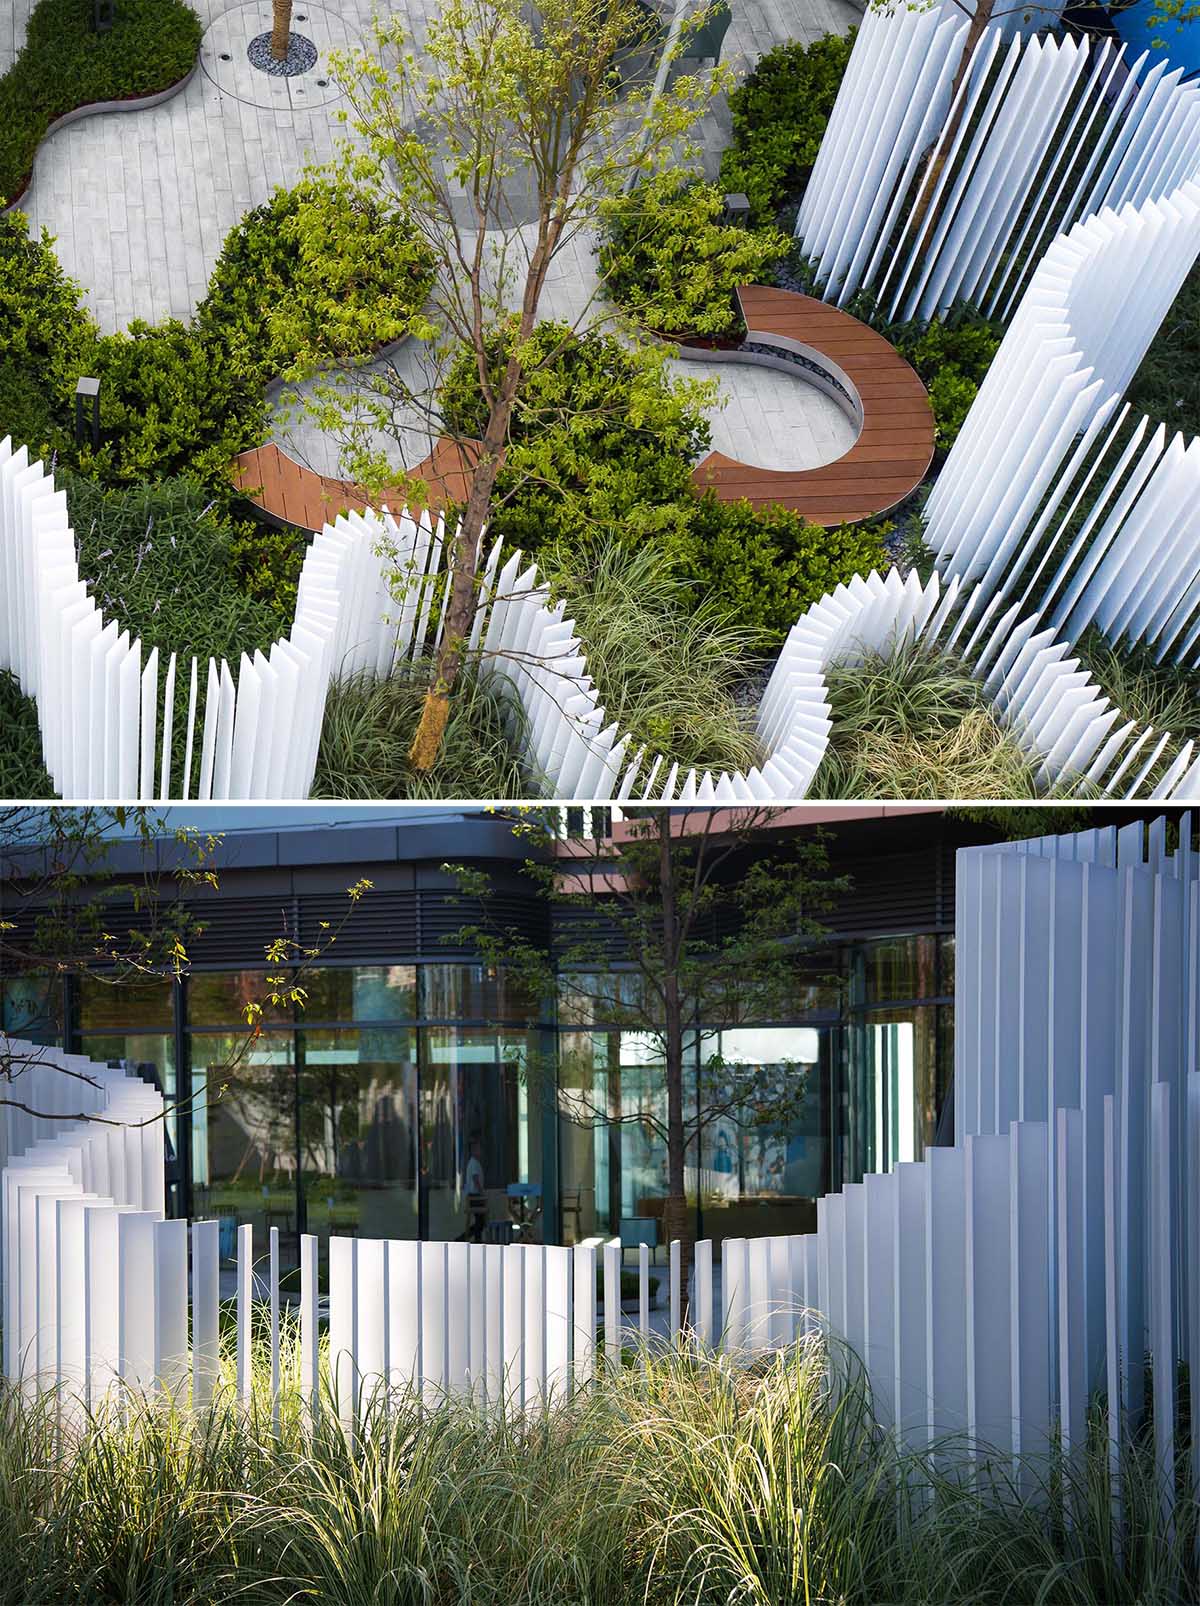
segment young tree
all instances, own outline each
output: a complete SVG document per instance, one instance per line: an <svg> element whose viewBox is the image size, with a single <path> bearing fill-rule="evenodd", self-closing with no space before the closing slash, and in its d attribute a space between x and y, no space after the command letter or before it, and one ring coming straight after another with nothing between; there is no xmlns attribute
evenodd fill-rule
<svg viewBox="0 0 1200 1606"><path fill-rule="evenodd" d="M273 0L271 51L273 58L280 61L285 60L288 54L292 13L292 0Z"/></svg>
<svg viewBox="0 0 1200 1606"><path fill-rule="evenodd" d="M51 1118L21 1095L34 1068L51 1063L62 1076L91 1084L88 1073L59 1065L41 1042L65 1039L64 984L70 978L125 994L165 978L178 985L192 969L187 944L204 930L204 893L218 889L221 835L186 827L166 827L159 812L144 808L35 808L15 806L0 809L0 1108L11 1106L39 1118ZM238 1071L260 1034L267 1010L285 1005L304 1006L307 974L328 950L371 883L360 880L347 889L347 906L341 922L325 924L317 943L302 945L286 930L265 947L262 983L241 1001L245 1031L233 1040L225 1059L208 1069L207 1098L217 1097L238 1080ZM81 1111L78 1119L99 1119Z"/></svg>
<svg viewBox="0 0 1200 1606"><path fill-rule="evenodd" d="M677 164L691 152L687 134L726 79L722 72L679 76L668 86L653 48L660 25L637 0L447 0L416 47L397 18L377 25L376 56L334 59L334 72L348 95L351 136L329 170L338 181L370 186L395 203L430 249L439 271L426 322L413 325L424 341L421 370L414 375L411 356L358 383L350 396L336 383L321 386L307 404L324 430L343 432L354 476L371 492L398 486L417 501L423 488L405 478L375 445L420 428L430 441L449 441L463 478L462 515L448 554L449 593L440 648L410 755L415 768L428 769L436 759L477 604L479 549L514 414L522 405L531 373L556 359L559 343L534 340L553 266L576 241L589 242L603 204L669 161ZM486 402L480 437L466 439L442 406L441 377L465 348ZM575 338L612 318L586 293L567 331Z"/></svg>
<svg viewBox="0 0 1200 1606"><path fill-rule="evenodd" d="M688 1166L698 1167L704 1130L719 1121L745 1129L783 1124L794 1114L805 1093L802 1079L785 1068L734 1065L709 1046L708 1030L790 1016L804 987L831 979L813 973L812 947L826 931L820 918L847 883L832 876L822 833L777 837L769 830L779 811L742 807L725 809L650 809L634 812L609 839L559 841L548 820L533 815L513 827L534 849L524 869L554 912L565 916L552 952L489 916L489 876L469 866L448 866L464 895L482 900L483 918L462 927L449 941L475 947L490 965L505 966L532 999L564 994L599 1027L640 1033L664 1068L666 1119L643 1110L627 1117L594 1104L579 1090L559 1099L567 1117L599 1127L616 1118L648 1124L665 1145L668 1183L663 1212L664 1238L680 1240L685 1267L690 1263L694 1235L687 1183ZM699 1086L693 1100L687 1070L699 1057Z"/></svg>

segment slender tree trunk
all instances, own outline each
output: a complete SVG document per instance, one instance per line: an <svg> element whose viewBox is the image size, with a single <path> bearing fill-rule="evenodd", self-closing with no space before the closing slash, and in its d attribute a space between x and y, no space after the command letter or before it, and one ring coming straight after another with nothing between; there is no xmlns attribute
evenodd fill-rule
<svg viewBox="0 0 1200 1606"><path fill-rule="evenodd" d="M679 949L678 917L669 812L664 810L657 817L660 842L660 888L662 915L665 1068L667 1099L668 1192L663 1211L663 1235L668 1246L674 1238L680 1241L681 1300L686 1320L688 1282L692 1264L695 1238L694 1218L687 1201L685 1180L686 1140L684 1113L683 1034L683 1007L678 977Z"/></svg>
<svg viewBox="0 0 1200 1606"><path fill-rule="evenodd" d="M914 210L915 233L922 249L926 249L937 220L936 215L928 219L928 227L922 232L933 197L961 122L965 100L960 104L955 104L977 46L993 14L996 0L976 0L975 10L970 20L962 52L955 73L950 94L951 113L936 158L929 164L919 202Z"/></svg>
<svg viewBox="0 0 1200 1606"><path fill-rule="evenodd" d="M479 547L516 400L524 374L518 352L511 353L499 389L494 396L464 515L453 543L451 590L434 678L424 700L421 716L408 759L416 770L430 770L437 759L449 713L450 697L459 672L475 614ZM527 341L535 325L542 287L561 234L561 219L556 225L543 216L538 243L530 256L517 335L518 346ZM488 365L483 329L479 329L476 355L482 379ZM560 178L560 188L565 194L574 167L572 163Z"/></svg>
<svg viewBox="0 0 1200 1606"><path fill-rule="evenodd" d="M284 60L288 53L292 8L292 0L273 0L273 22L271 44L271 54L275 60Z"/></svg>
<svg viewBox="0 0 1200 1606"><path fill-rule="evenodd" d="M501 453L512 405L511 399L499 418L500 407L494 408L472 479L466 510L454 539L450 584L451 588L434 680L425 696L421 717L409 754L410 763L418 770L428 770L436 763L449 713L450 698L469 638L476 606L476 581L479 547L501 458Z"/></svg>

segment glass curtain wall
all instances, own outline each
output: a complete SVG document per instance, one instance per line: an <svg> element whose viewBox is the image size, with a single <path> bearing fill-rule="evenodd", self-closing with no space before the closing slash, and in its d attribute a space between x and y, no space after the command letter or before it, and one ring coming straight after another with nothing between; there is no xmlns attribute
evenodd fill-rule
<svg viewBox="0 0 1200 1606"><path fill-rule="evenodd" d="M481 964L327 967L305 978L305 1008L266 1005L262 970L194 972L181 984L170 979L113 987L99 978L74 979L59 997L42 997L46 984L6 977L2 995L6 1030L57 1040L102 1060L123 1063L161 1089L169 1104L164 1136L172 1212L221 1218L225 1253L232 1255L234 1220L254 1223L256 1253L265 1253L269 1228L280 1230L286 1264L296 1263L301 1232L504 1242L566 1241L631 1232L659 1239L667 1185L665 1070L653 1035L603 1026L598 1003L579 977L563 983L556 1031L527 1025L539 1012ZM808 1230L819 1195L952 1140L953 937L919 934L846 944L830 963L845 979L841 995L798 978L795 1020L707 1030L685 1045L686 1188L699 1232L715 1238ZM742 1106L713 1079L713 1054L733 1078L753 1081L764 1104ZM265 1003L257 1035L246 1027L247 1006Z"/></svg>
<svg viewBox="0 0 1200 1606"><path fill-rule="evenodd" d="M843 1123L840 1148L841 1182L858 1181L865 1172L890 1170L899 1162L920 1159L931 1144L953 1140L948 1106L953 1067L953 936L919 935L883 939L857 945L850 952Z"/></svg>
<svg viewBox="0 0 1200 1606"><path fill-rule="evenodd" d="M304 978L305 1006L265 1008L262 1030L251 1038L243 1022L247 1003L261 997L261 972L208 973L191 979L187 1023L193 1212L229 1222L223 1253L231 1254L233 1222L254 1224L256 1254L266 1252L270 1227L278 1227L285 1266L297 1264L300 1233L314 1233L323 1246L331 1234L369 1237L539 1241L543 1231L541 1095L527 1030L463 1022L472 1016L517 1019L528 1010L480 965L396 965L322 970Z"/></svg>

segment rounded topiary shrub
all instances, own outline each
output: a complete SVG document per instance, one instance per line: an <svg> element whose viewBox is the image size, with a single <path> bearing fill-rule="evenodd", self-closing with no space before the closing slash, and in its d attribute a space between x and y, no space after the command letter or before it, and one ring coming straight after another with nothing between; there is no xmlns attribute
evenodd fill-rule
<svg viewBox="0 0 1200 1606"><path fill-rule="evenodd" d="M308 182L289 189L277 189L268 202L247 213L227 237L196 320L207 337L218 340L266 381L325 362L358 360L416 330L418 316L433 282L434 269L429 251L402 215L385 209L367 193L349 187Z"/></svg>
<svg viewBox="0 0 1200 1606"><path fill-rule="evenodd" d="M723 221L724 198L718 186L665 173L643 183L630 194L608 203L604 210L605 234L599 249L600 270L608 297L646 328L663 335L729 338L744 333L733 295L739 286L768 279L789 249L788 237L775 228L745 229Z"/></svg>
<svg viewBox="0 0 1200 1606"><path fill-rule="evenodd" d="M710 443L706 412L711 386L672 374L665 346L632 346L615 336L593 331L578 335L566 325L546 321L537 325L521 356L527 370L511 425L489 524L490 533L533 555L557 540L575 540L607 530L629 543L649 536L662 541L686 524L692 502L691 465ZM450 367L439 397L447 427L460 436L481 438L488 415L472 353L464 346ZM492 374L497 385L515 336L511 322L494 332Z"/></svg>
<svg viewBox="0 0 1200 1606"><path fill-rule="evenodd" d="M763 647L779 645L802 612L856 574L891 566L883 539L890 525L849 525L828 529L808 523L800 514L778 504L758 509L746 500L723 502L710 490L697 500L687 539L678 550L679 569L696 583L698 595L716 597L745 627L758 631Z"/></svg>

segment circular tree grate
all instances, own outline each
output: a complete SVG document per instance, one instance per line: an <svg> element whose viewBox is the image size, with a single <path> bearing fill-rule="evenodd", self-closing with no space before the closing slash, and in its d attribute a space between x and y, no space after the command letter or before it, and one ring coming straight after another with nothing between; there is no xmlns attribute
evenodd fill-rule
<svg viewBox="0 0 1200 1606"><path fill-rule="evenodd" d="M289 34L287 57L281 60L276 59L271 52L271 32L258 34L250 43L248 49L248 59L255 68L272 76L294 76L310 70L316 64L318 52L311 40L294 32Z"/></svg>

